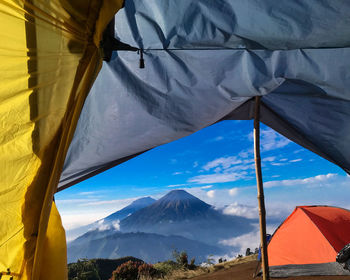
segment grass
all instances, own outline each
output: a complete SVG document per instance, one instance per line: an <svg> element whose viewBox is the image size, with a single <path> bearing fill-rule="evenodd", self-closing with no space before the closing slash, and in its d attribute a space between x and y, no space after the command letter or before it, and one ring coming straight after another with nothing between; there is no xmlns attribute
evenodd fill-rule
<svg viewBox="0 0 350 280"><path fill-rule="evenodd" d="M155 268L163 272L161 276L155 279L158 280L175 280L190 279L198 276L215 272L221 270L226 270L236 265L252 261L257 260L257 254L256 254L245 257L237 258L233 260L213 265L206 267L196 267L196 269L191 270L184 268L180 266L174 262L165 262L159 263L154 265Z"/></svg>
<svg viewBox="0 0 350 280"><path fill-rule="evenodd" d="M236 265L256 260L257 258L257 254L249 256L237 258L231 261L224 262L204 267L192 265L185 266L178 262L171 261L171 260L154 264L153 266L156 270L156 276L144 275L139 278L139 280L174 280L191 279L198 276L208 274L222 270L226 270ZM120 259L112 260L98 259L86 260L84 259L68 265L69 271L69 279L108 279L114 270L120 265L130 260L138 262L143 262L132 257L126 257Z"/></svg>

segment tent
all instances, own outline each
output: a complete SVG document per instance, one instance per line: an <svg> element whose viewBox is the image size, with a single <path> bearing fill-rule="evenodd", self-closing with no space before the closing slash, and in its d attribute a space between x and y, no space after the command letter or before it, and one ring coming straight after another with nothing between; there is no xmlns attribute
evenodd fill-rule
<svg viewBox="0 0 350 280"><path fill-rule="evenodd" d="M65 279L65 250L64 233L57 210L52 202L54 193L114 166L152 148L185 136L221 120L254 118L254 97L261 96L260 120L290 139L350 172L350 81L349 77L350 45L350 2L342 0L277 1L197 0L126 0L122 10L123 0L84 1L50 0L5 0L0 2L0 80L0 210L1 216L0 239L0 273L19 279ZM110 47L101 35L119 8L115 18L115 37L120 43ZM102 63L102 58L110 53L110 61ZM139 68L141 55L144 59L145 68Z"/></svg>
<svg viewBox="0 0 350 280"><path fill-rule="evenodd" d="M347 244L350 243L350 211L342 208L323 206L298 206L277 229L273 235L268 247L269 262L270 268L270 275L274 277L284 277L306 275L350 275L350 272L344 269L336 260L337 253Z"/></svg>

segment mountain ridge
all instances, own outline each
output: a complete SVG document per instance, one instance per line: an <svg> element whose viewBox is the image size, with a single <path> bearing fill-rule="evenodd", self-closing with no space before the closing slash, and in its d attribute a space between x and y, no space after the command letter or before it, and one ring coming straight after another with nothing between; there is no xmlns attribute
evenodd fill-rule
<svg viewBox="0 0 350 280"><path fill-rule="evenodd" d="M130 255L153 262L169 259L170 249L184 250L198 260L205 260L205 255L231 252L233 248L222 245L221 240L232 238L250 232L255 228L251 224L257 222L243 217L226 215L212 206L183 190L173 190L151 204L132 213L120 221L114 219L114 214L109 215L107 224L113 224L118 221L118 230L113 229L103 230L103 225L99 229L91 230L70 243L68 253L70 261L76 257L103 258L115 258ZM153 202L149 199L148 203Z"/></svg>
<svg viewBox="0 0 350 280"><path fill-rule="evenodd" d="M119 227L122 232L138 232L157 233L165 235L176 234L187 238L201 241L212 245L216 245L218 241L240 235L248 232L252 230L252 220L242 217L226 215L212 206L183 190L173 190L152 204L135 212L131 215L120 221Z"/></svg>
<svg viewBox="0 0 350 280"><path fill-rule="evenodd" d="M67 230L67 238L69 242L92 229L98 228L102 226L108 227L109 226L114 227L113 223L121 220L135 212L155 202L156 200L148 196L147 197L143 197L135 200L130 204L123 208L109 215L102 219L96 221L90 224L76 228L71 230Z"/></svg>
<svg viewBox="0 0 350 280"><path fill-rule="evenodd" d="M123 233L110 230L102 231L94 230L96 231L90 231L75 240L68 245L68 262L74 262L81 258L109 258L113 259L131 255L134 257L142 259L146 262L155 263L159 261L167 260L172 258L172 253L175 249L179 251L186 251L190 257L195 257L197 262L204 262L209 254L220 254L227 253L222 248L206 244L202 242L192 240L179 236L174 235L168 236L152 233Z"/></svg>

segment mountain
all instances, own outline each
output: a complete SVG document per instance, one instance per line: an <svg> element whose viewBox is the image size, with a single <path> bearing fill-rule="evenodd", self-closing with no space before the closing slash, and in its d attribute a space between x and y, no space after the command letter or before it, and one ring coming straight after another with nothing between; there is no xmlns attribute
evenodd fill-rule
<svg viewBox="0 0 350 280"><path fill-rule="evenodd" d="M119 225L122 232L139 232L156 233L166 235L170 235L174 234L213 245L217 245L220 240L230 238L247 233L253 230L252 223L257 221L242 217L226 215L215 209L210 205L183 190L175 190L170 192L160 199L148 206L135 212L121 221Z"/></svg>
<svg viewBox="0 0 350 280"><path fill-rule="evenodd" d="M188 220L189 219L201 218L207 214L211 206L192 195L183 190L175 190L170 192L157 201L139 211L134 212L132 216L128 217L122 222L123 226L128 227L132 227L137 230L139 226L143 226L146 224L156 224L161 222L172 221L172 222Z"/></svg>
<svg viewBox="0 0 350 280"><path fill-rule="evenodd" d="M105 228L112 227L121 220L141 209L150 205L156 201L156 200L150 197L144 197L134 201L129 205L125 207L102 219L90 224L67 231L67 240L69 241L85 233L90 230L103 227Z"/></svg>
<svg viewBox="0 0 350 280"><path fill-rule="evenodd" d="M198 241L190 240L184 237L171 235L167 236L151 233L123 233L112 230L98 231L100 230L94 230L86 233L75 240L68 244L68 262L74 262L81 258L119 258L125 256L132 256L143 260L150 263L167 260L172 258L172 253L175 249L179 251L187 251L189 258L195 257L197 263L205 261L208 255L213 254L219 255L226 253L223 249L215 246L211 246Z"/></svg>
<svg viewBox="0 0 350 280"><path fill-rule="evenodd" d="M146 207L154 203L156 200L150 197L144 197L134 201L129 205L118 211L104 218L104 222L112 222L117 220L121 220L132 214L137 211Z"/></svg>

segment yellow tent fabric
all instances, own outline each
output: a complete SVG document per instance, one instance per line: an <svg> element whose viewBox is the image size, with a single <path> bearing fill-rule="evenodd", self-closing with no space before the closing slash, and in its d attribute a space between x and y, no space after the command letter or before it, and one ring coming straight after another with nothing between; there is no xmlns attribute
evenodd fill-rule
<svg viewBox="0 0 350 280"><path fill-rule="evenodd" d="M62 224L60 216L56 207L54 203L52 205L44 246L43 250L45 253L40 257L42 258L40 261L42 265L42 269L40 271L40 279L66 279L68 273L67 266L67 255L66 240L65 231Z"/></svg>
<svg viewBox="0 0 350 280"><path fill-rule="evenodd" d="M0 0L0 164L0 273L14 279L66 279L66 254L64 232L57 209L51 206L67 150L72 137L86 96L101 66L101 59L99 44L104 28L122 4L123 0L77 0L73 1L63 0L30 0L26 1L14 0Z"/></svg>

